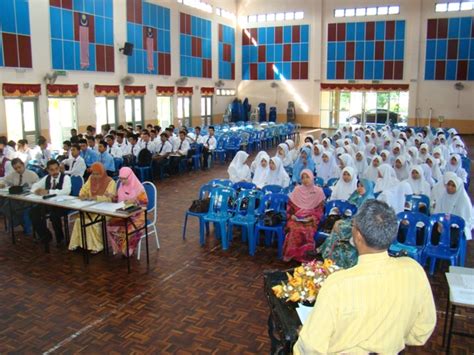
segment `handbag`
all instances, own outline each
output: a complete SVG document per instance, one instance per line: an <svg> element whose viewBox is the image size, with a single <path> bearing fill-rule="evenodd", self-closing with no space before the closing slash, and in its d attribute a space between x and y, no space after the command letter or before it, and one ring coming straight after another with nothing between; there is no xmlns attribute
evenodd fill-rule
<svg viewBox="0 0 474 355"><path fill-rule="evenodd" d="M22 194L24 191L24 187L22 186L11 186L8 191L9 191L9 194Z"/></svg>
<svg viewBox="0 0 474 355"><path fill-rule="evenodd" d="M193 201L191 206L189 209L190 212L199 213L206 213L209 211L210 201L210 197L202 199L195 200Z"/></svg>
<svg viewBox="0 0 474 355"><path fill-rule="evenodd" d="M262 221L265 227L266 226L273 227L282 224L285 220L285 216L282 212L278 212L274 210L267 210L261 217Z"/></svg>

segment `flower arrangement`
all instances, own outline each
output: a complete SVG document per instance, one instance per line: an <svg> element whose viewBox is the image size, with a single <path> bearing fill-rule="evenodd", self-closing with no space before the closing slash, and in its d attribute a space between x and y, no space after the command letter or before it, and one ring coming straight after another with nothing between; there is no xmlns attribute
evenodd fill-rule
<svg viewBox="0 0 474 355"><path fill-rule="evenodd" d="M293 275L287 273L288 281L275 286L272 289L276 296L276 297L281 299L286 298L287 301L296 302L306 302L310 303L314 302L319 291L322 285L329 275L341 269L329 259L325 259L324 262L314 260L308 263L304 263L300 266L294 269Z"/></svg>

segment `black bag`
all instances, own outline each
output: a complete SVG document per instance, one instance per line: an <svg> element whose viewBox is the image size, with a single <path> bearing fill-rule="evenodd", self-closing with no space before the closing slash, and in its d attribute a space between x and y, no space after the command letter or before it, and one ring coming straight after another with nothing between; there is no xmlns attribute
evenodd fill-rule
<svg viewBox="0 0 474 355"><path fill-rule="evenodd" d="M123 165L129 167L133 167L135 165L135 161L136 159L135 155L128 154L123 156Z"/></svg>
<svg viewBox="0 0 474 355"><path fill-rule="evenodd" d="M150 150L146 149L142 149L139 153L138 155L137 164L139 167L143 167L150 166L152 159L153 156Z"/></svg>
<svg viewBox="0 0 474 355"><path fill-rule="evenodd" d="M24 187L22 186L11 186L9 189L9 194L22 194L24 191Z"/></svg>
<svg viewBox="0 0 474 355"><path fill-rule="evenodd" d="M335 224L338 220L342 219L342 216L338 215L330 215L326 217L319 227L319 231L326 233L331 233L332 230Z"/></svg>
<svg viewBox="0 0 474 355"><path fill-rule="evenodd" d="M267 226L271 227L276 226L282 224L285 220L285 215L282 214L284 213L273 211L275 210L269 210L264 213L261 217L262 220L264 225Z"/></svg>
<svg viewBox="0 0 474 355"><path fill-rule="evenodd" d="M210 199L209 197L201 200L195 200L193 201L191 206L189 209L190 212L199 213L207 213L209 210L210 203Z"/></svg>

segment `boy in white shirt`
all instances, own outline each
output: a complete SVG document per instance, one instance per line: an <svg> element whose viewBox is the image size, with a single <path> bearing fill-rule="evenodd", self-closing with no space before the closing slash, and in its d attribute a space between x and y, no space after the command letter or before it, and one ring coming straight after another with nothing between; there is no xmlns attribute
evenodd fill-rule
<svg viewBox="0 0 474 355"><path fill-rule="evenodd" d="M86 164L84 160L80 155L80 148L79 144L73 144L71 147L71 158L64 160L61 164L61 171L65 174L71 176L79 176L83 177L85 172L87 168Z"/></svg>

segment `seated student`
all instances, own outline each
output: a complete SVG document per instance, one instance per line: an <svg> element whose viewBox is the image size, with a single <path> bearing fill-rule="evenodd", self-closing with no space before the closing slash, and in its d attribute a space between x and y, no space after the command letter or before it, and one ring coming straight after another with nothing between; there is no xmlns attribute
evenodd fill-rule
<svg viewBox="0 0 474 355"><path fill-rule="evenodd" d="M79 142L80 150L81 148L80 155L83 159L86 165L86 167L90 167L94 162L98 161L98 153L88 147L87 140L82 138Z"/></svg>
<svg viewBox="0 0 474 355"><path fill-rule="evenodd" d="M249 156L250 155L243 151L238 151L236 155L229 166L227 171L229 175L229 179L234 183L245 181L249 182L251 179L250 169L246 162Z"/></svg>
<svg viewBox="0 0 474 355"><path fill-rule="evenodd" d="M90 200L100 202L111 202L115 196L116 188L116 184L114 180L108 176L104 167L101 163L97 162L91 166L91 174L89 178L80 190L79 197L82 200ZM97 223L90 226L86 227L87 249L92 251L93 254L103 251L103 242L101 225ZM69 250L74 250L79 247L83 248L82 241L81 226L79 219L76 219L69 244ZM86 223L89 223L90 221L95 219L96 215L92 214L86 214Z"/></svg>
<svg viewBox="0 0 474 355"><path fill-rule="evenodd" d="M88 147L93 151L97 153L98 151L96 143L96 138L93 136L87 136L86 138Z"/></svg>
<svg viewBox="0 0 474 355"><path fill-rule="evenodd" d="M406 180L409 176L409 168L408 163L405 158L404 156L400 156L395 159L394 165L394 169L396 174L397 179L400 181Z"/></svg>
<svg viewBox="0 0 474 355"><path fill-rule="evenodd" d="M6 156L6 138L4 142L1 138L0 141L0 179L5 177L5 176L10 174L12 171L12 167L10 159Z"/></svg>
<svg viewBox="0 0 474 355"><path fill-rule="evenodd" d="M45 168L47 163L51 158L51 153L47 148L47 142L46 138L42 137L39 137L37 141L37 146L34 150L35 152L33 158L36 162L36 165L40 166L41 168Z"/></svg>
<svg viewBox="0 0 474 355"><path fill-rule="evenodd" d="M101 127L101 136L104 137L109 134L109 133L111 129L111 128L110 124L103 124Z"/></svg>
<svg viewBox="0 0 474 355"><path fill-rule="evenodd" d="M292 178L293 182L299 182L300 177L301 175L301 171L305 169L308 169L314 172L314 162L312 158L312 149L309 147L304 146L306 147L302 147L298 158L295 163L293 167L293 173Z"/></svg>
<svg viewBox="0 0 474 355"><path fill-rule="evenodd" d="M8 160L11 160L15 158L16 154L16 153L15 149L10 146L8 140L6 136L0 136L0 146L2 147L3 151L3 155L7 157Z"/></svg>
<svg viewBox="0 0 474 355"><path fill-rule="evenodd" d="M269 169L266 175L264 184L265 186L270 185L276 185L280 186L284 188L288 187L290 183L290 179L286 171L283 166L280 157L272 157L269 162Z"/></svg>
<svg viewBox="0 0 474 355"><path fill-rule="evenodd" d="M107 144L104 140L100 141L100 142L98 146L99 152L99 156L98 161L103 164L104 168L106 169L108 177L109 176L113 176L116 170L115 169L115 163L113 158L107 151Z"/></svg>
<svg viewBox="0 0 474 355"><path fill-rule="evenodd" d="M120 148L115 144L115 140L113 135L107 135L105 139L105 140L107 144L107 152L114 158L120 158L123 156L123 152L121 148Z"/></svg>
<svg viewBox="0 0 474 355"><path fill-rule="evenodd" d="M155 129L151 129L150 131L149 129L150 137L150 141L155 144L155 146L159 143L158 140L159 142L159 137L158 137Z"/></svg>
<svg viewBox="0 0 474 355"><path fill-rule="evenodd" d="M116 202L123 202L127 205L137 205L143 207L147 206L148 200L146 192L143 186L130 167L122 167L119 172L120 185L117 191L117 197L113 200ZM120 252L125 256L127 256L126 232L125 231L126 224L123 218L111 218L107 223L107 229L108 239L112 247L114 254ZM135 230L143 227L146 221L143 213L136 213L127 224L129 234L128 251L131 257L144 232L134 232Z"/></svg>
<svg viewBox="0 0 474 355"><path fill-rule="evenodd" d="M212 152L216 149L217 145L217 141L214 135L215 131L213 126L209 126L208 131L208 135L202 137L200 143L204 144L203 145L202 155L203 159L203 169L207 169L208 167L208 163L209 155L212 155Z"/></svg>
<svg viewBox="0 0 474 355"><path fill-rule="evenodd" d="M138 143L138 135L134 134L129 134L128 136L128 140L129 144L126 147L124 151L123 157L124 161L124 165L129 166L134 166L136 162L141 149Z"/></svg>
<svg viewBox="0 0 474 355"><path fill-rule="evenodd" d="M116 136L115 143L116 148L120 149L120 151L121 157L126 154L127 147L129 143L128 144L128 139L125 139L125 134L122 132L118 132Z"/></svg>
<svg viewBox="0 0 474 355"><path fill-rule="evenodd" d="M96 128L90 125L89 124L86 128L86 135L88 136L92 136L92 137L96 135Z"/></svg>
<svg viewBox="0 0 474 355"><path fill-rule="evenodd" d="M300 174L301 185L296 186L295 190L290 194L287 209L286 235L283 247L283 261L289 261L293 259L302 262L308 261L314 259L307 253L314 251L315 245L314 236L323 213L325 195L320 187L314 185L314 176L312 171L308 169L303 169Z"/></svg>
<svg viewBox="0 0 474 355"><path fill-rule="evenodd" d="M159 176L160 170L168 161L168 159L173 149L172 144L168 140L168 134L164 131L160 136L160 143L158 143L156 147L158 152L153 156L152 164L152 168L154 176Z"/></svg>
<svg viewBox="0 0 474 355"><path fill-rule="evenodd" d="M62 222L62 217L64 216L65 210L61 208L42 205L35 205L30 212L30 217L32 222L35 227L35 231L39 239L48 243L52 238L51 232L47 229L47 219L43 217L49 212L51 221L54 229L58 248L62 245L64 238ZM31 191L37 195L42 196L53 194L58 195L69 195L71 192L71 181L69 176L60 172L59 162L55 160L49 160L46 166L47 173L49 174L31 186Z"/></svg>
<svg viewBox="0 0 474 355"><path fill-rule="evenodd" d="M420 195L421 194L425 195L429 197L431 192L431 185L424 179L423 170L420 165L413 165L410 170L410 174L407 180L411 187L414 194Z"/></svg>
<svg viewBox="0 0 474 355"><path fill-rule="evenodd" d="M150 133L148 131L144 130L143 130L141 134L141 139L140 146L141 150L146 149L152 154L152 155L156 153L156 145L151 139Z"/></svg>
<svg viewBox="0 0 474 355"><path fill-rule="evenodd" d="M11 163L13 170L12 172L5 176L4 180L0 182L0 188L15 186L25 186L30 187L39 180L37 174L31 170L27 170L22 160L18 158L14 158ZM11 204L13 215L12 214L14 228L22 223L25 233L29 234L30 232L29 228L32 222L25 223L24 216L24 207L28 207L29 204L25 202L12 200L13 201L5 201L3 204L0 200L0 208L3 210L9 210L9 204Z"/></svg>
<svg viewBox="0 0 474 355"><path fill-rule="evenodd" d="M386 164L383 164L379 166L378 171L378 177L376 181L374 192L377 193L394 186L401 182L397 179L396 174L394 170L390 165Z"/></svg>
<svg viewBox="0 0 474 355"><path fill-rule="evenodd" d="M382 163L382 158L378 155L377 155L372 158L372 160L362 176L363 178L371 181L375 183L375 182L378 178L378 169L379 167Z"/></svg>
<svg viewBox="0 0 474 355"><path fill-rule="evenodd" d="M99 144L103 139L104 141L104 136L102 134L98 134L93 138L95 139L95 143L93 149L98 152L99 150Z"/></svg>
<svg viewBox="0 0 474 355"><path fill-rule="evenodd" d="M177 173L180 162L182 160L187 158L188 150L189 152L190 146L188 141L186 138L186 132L182 130L182 131L179 132L179 142L175 142L175 144L173 148L173 152L170 157L170 165L171 170L173 173Z"/></svg>
<svg viewBox="0 0 474 355"><path fill-rule="evenodd" d="M331 192L330 200L348 200L357 187L357 175L354 168L350 167L345 167L342 171L339 179L336 184L332 189L332 194Z"/></svg>
<svg viewBox="0 0 474 355"><path fill-rule="evenodd" d="M87 168L86 164L84 160L80 155L81 152L79 144L73 144L71 148L71 158L62 161L61 166L61 171L67 175L72 176L79 176L83 177L85 173Z"/></svg>
<svg viewBox="0 0 474 355"><path fill-rule="evenodd" d="M26 164L32 159L31 153L32 153L31 149L29 148L28 141L25 139L20 139L18 142L18 148L16 153L16 157L20 159Z"/></svg>
<svg viewBox="0 0 474 355"><path fill-rule="evenodd" d="M317 176L323 179L326 184L331 178L337 178L338 176L339 167L338 167L331 151L324 151L321 155L321 160L320 164L316 168Z"/></svg>
<svg viewBox="0 0 474 355"><path fill-rule="evenodd" d="M268 154L264 151L260 151L252 163L250 169L252 173L253 170L253 177L252 181L260 190L265 185L266 177L269 171L269 166L270 158Z"/></svg>
<svg viewBox="0 0 474 355"><path fill-rule="evenodd" d="M63 150L62 154L58 155L56 159L60 162L70 158L71 156L71 141L67 140L65 141L63 141Z"/></svg>
<svg viewBox="0 0 474 355"><path fill-rule="evenodd" d="M278 145L277 152L275 156L279 157L283 164L284 168L288 168L287 167L291 169L293 164L292 158L290 156L288 145L284 143L282 143Z"/></svg>
<svg viewBox="0 0 474 355"><path fill-rule="evenodd" d="M466 170L462 167L462 160L460 155L458 154L452 154L449 160L446 165L446 172L454 172L465 184L467 181L467 174Z"/></svg>

